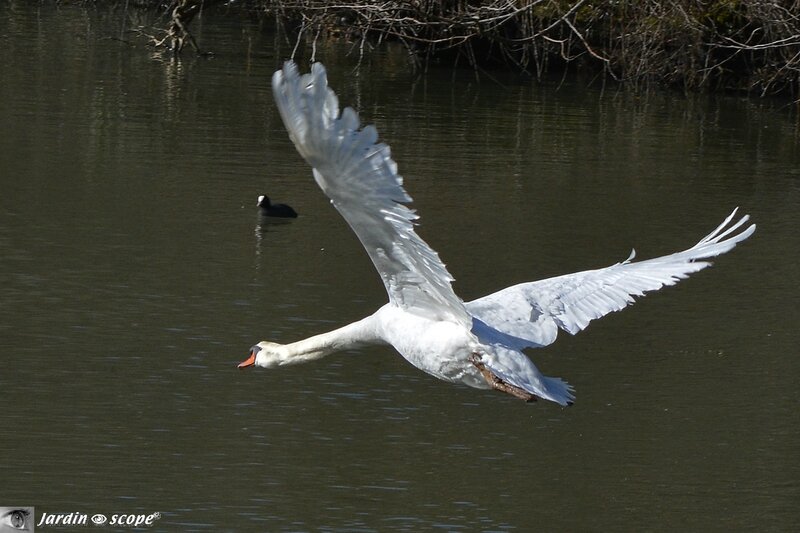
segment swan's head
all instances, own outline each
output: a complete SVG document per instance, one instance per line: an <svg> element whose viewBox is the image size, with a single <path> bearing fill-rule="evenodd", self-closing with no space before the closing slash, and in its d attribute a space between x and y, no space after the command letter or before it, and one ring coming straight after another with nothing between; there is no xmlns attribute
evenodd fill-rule
<svg viewBox="0 0 800 533"><path fill-rule="evenodd" d="M266 341L262 341L250 348L250 353L249 357L238 365L238 368L245 368L251 366L258 366L268 368L279 366L283 358L277 349L283 345Z"/></svg>

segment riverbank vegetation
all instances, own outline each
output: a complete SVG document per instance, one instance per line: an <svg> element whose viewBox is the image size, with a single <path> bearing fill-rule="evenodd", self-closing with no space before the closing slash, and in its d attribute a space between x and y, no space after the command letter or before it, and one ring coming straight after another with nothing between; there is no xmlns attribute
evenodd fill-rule
<svg viewBox="0 0 800 533"><path fill-rule="evenodd" d="M328 34L342 35L365 44L393 38L405 45L420 66L434 60L481 69L501 66L539 77L556 72L579 71L643 89L655 83L682 87L691 90L741 90L763 95L785 92L797 98L800 81L800 1L740 0L495 0L491 1L449 0L372 1L264 0L250 3L312 40Z"/></svg>
<svg viewBox="0 0 800 533"><path fill-rule="evenodd" d="M234 3L217 0L174 0L165 6L171 15L169 41L182 44L186 39L179 15L218 5L274 20L296 49L303 44L314 44L327 37L352 40L359 54L389 39L404 44L417 67L424 68L432 63L471 68L486 72L500 68L538 77L575 73L589 75L592 80L611 81L642 90L655 85L669 85L688 90L739 91L760 95L785 94L800 100L800 0L381 0L246 0Z"/></svg>

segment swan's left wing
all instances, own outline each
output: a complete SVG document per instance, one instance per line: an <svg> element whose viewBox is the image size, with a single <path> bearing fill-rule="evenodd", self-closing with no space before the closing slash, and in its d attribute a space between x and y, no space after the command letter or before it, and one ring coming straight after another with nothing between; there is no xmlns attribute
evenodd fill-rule
<svg viewBox="0 0 800 533"><path fill-rule="evenodd" d="M315 180L359 238L383 280L391 302L411 312L427 317L470 324L472 319L450 286L453 279L436 253L414 231L415 212L404 205L413 201L404 189L388 146L377 142L377 130L371 126L361 127L357 113L351 108L345 108L340 115L336 94L328 87L325 69L320 63L312 64L311 73L301 76L294 62L286 62L282 70L275 72L272 79L274 97L286 128L299 153L312 166Z"/></svg>
<svg viewBox="0 0 800 533"><path fill-rule="evenodd" d="M466 307L477 319L473 328L476 333L487 332L484 323L506 335L502 342L521 348L527 346L538 347L550 344L555 341L559 328L574 334L587 327L590 321L624 308L634 302L634 297L674 284L691 274L710 266L709 262L703 260L728 252L740 242L748 238L755 230L755 224L738 233L734 233L750 218L745 216L729 226L735 215L735 210L716 229L692 247L684 251L645 261L633 262L634 253L625 261L606 268L575 273L534 282L519 284L467 303Z"/></svg>

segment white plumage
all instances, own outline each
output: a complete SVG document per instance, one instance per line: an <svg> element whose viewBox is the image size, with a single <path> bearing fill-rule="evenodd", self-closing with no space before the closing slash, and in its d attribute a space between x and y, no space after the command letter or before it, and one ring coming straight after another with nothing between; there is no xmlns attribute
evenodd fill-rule
<svg viewBox="0 0 800 533"><path fill-rule="evenodd" d="M560 379L543 376L523 352L524 348L545 346L555 341L559 328L573 334L585 328L590 321L630 305L636 297L672 284L710 265L705 259L725 253L755 232L755 224L737 233L748 219L747 214L732 224L736 209L707 237L685 251L636 263L632 258L608 267L512 286L466 304L451 290L452 277L437 255L414 231L415 212L404 205L411 202L387 145L377 142L377 131L371 125L361 128L358 116L350 107L340 113L337 97L328 86L324 67L316 62L309 73L301 76L291 61L273 75L273 91L280 114L299 153L312 167L315 180L361 241L386 286L389 302L369 317L335 330L284 346L264 341L252 347L249 359L239 365L271 367L310 361L336 351L366 344L390 344L413 365L441 379L481 388L493 388L527 400L543 398L568 406L573 400L572 387Z"/></svg>

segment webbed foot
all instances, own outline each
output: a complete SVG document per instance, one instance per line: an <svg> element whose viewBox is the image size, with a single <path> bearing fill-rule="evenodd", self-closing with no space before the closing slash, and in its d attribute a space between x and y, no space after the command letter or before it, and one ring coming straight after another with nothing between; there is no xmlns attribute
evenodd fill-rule
<svg viewBox="0 0 800 533"><path fill-rule="evenodd" d="M470 355L470 361L480 372L488 384L494 389L511 395L527 402L536 402L539 398L535 395L521 388L508 383L496 375L481 362L479 354L474 353Z"/></svg>

